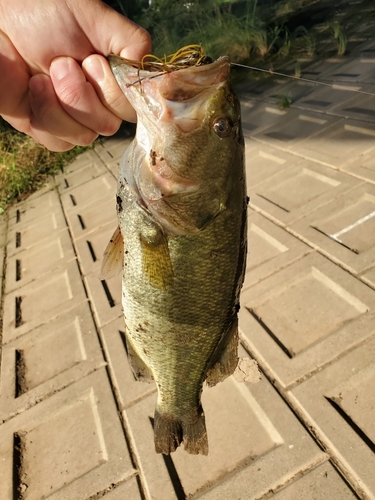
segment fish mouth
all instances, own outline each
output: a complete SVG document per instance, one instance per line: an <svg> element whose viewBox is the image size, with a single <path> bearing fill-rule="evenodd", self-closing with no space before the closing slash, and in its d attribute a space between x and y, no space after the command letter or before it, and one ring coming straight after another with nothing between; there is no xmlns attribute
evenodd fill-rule
<svg viewBox="0 0 375 500"><path fill-rule="evenodd" d="M155 66L150 70L141 68L148 65L141 62L127 60L118 56L110 55L108 59L113 72L120 87L125 95L132 104L136 111L139 119L150 116L153 122L173 122L183 132L190 132L200 125L206 113L208 99L218 87L228 81L230 74L230 59L226 56L221 56L216 61L198 66L194 65L167 71Z"/></svg>

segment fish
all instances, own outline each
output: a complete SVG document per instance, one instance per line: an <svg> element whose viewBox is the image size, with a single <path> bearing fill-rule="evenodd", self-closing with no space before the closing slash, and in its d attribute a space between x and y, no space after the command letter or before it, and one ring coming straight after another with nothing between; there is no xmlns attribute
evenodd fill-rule
<svg viewBox="0 0 375 500"><path fill-rule="evenodd" d="M125 60L118 56L109 56L110 66L118 84L137 114L136 136L123 155L120 165L116 198L119 225L104 254L101 276L109 278L122 268L122 298L128 359L137 380L157 383L157 399L154 418L155 452L168 455L182 445L189 454L208 455L208 439L201 397L204 382L211 387L224 380L234 372L238 363L238 313L240 306L240 293L244 278L247 250L247 198L244 159L244 139L241 127L240 105L230 82L230 59L224 55L213 61L207 57L186 56L185 51L169 65L164 62L154 64Z"/></svg>

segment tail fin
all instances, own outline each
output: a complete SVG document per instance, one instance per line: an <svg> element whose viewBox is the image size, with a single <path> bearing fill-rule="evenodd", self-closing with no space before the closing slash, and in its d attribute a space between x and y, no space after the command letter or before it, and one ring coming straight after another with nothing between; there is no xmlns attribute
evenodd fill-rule
<svg viewBox="0 0 375 500"><path fill-rule="evenodd" d="M198 455L196 454L208 455L208 442L204 414L201 408L195 422L191 423L176 419L168 415L161 414L155 409L154 427L155 449L157 453L161 453L167 455L175 451L182 442L186 451L191 454Z"/></svg>

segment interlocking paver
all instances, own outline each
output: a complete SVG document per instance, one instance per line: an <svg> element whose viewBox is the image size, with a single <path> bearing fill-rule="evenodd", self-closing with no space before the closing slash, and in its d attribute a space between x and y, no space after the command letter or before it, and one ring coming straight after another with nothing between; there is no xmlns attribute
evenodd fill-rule
<svg viewBox="0 0 375 500"><path fill-rule="evenodd" d="M15 205L9 209L9 228L12 229L21 224L29 224L32 220L35 224L35 220L46 215L44 214L53 214L60 213L61 211L60 199L56 190L50 190L41 196L30 198L25 201Z"/></svg>
<svg viewBox="0 0 375 500"><path fill-rule="evenodd" d="M64 172L55 177L55 180L62 194L64 194L89 181L107 172L107 170L98 157L92 151L93 161L78 168L74 163L64 168Z"/></svg>
<svg viewBox="0 0 375 500"><path fill-rule="evenodd" d="M156 392L156 385L153 383L143 383L136 380L129 363L126 350L125 331L125 325L123 315L101 328L102 332L103 340L108 360L114 371L114 381L122 408L127 408L151 394Z"/></svg>
<svg viewBox="0 0 375 500"><path fill-rule="evenodd" d="M54 271L56 267L61 266L62 262L66 263L76 258L71 244L71 240L67 229L56 234L52 234L49 238L37 242L31 248L25 249L12 256L9 256L7 263L7 270L6 291L7 293L28 283L43 276L46 273L50 273Z"/></svg>
<svg viewBox="0 0 375 500"><path fill-rule="evenodd" d="M332 115L324 115L310 111L298 110L291 107L287 110L287 114L274 121L271 125L259 132L257 131L250 136L254 138L269 143L273 146L285 150L296 149L297 144L305 140L308 143L313 140L316 135L328 132L340 119Z"/></svg>
<svg viewBox="0 0 375 500"><path fill-rule="evenodd" d="M251 206L255 206L284 224L289 224L299 219L335 198L359 185L362 181L346 174L308 160L301 160L298 164L275 175L270 179L256 186L251 193Z"/></svg>
<svg viewBox="0 0 375 500"><path fill-rule="evenodd" d="M111 321L115 318L122 316L122 305L121 301L122 297L122 284L121 273L114 277L108 280L100 280L97 271L85 276L85 280L89 296L93 302L94 312L99 326L103 326Z"/></svg>
<svg viewBox="0 0 375 500"><path fill-rule="evenodd" d="M293 482L292 484L273 495L272 498L276 500L294 500L298 499L311 500L325 500L330 499L345 500L358 499L357 495L353 492L343 479L328 461Z"/></svg>
<svg viewBox="0 0 375 500"><path fill-rule="evenodd" d="M361 273L375 265L375 185L365 183L339 197L290 226L294 233L307 239L334 259L341 262L355 273Z"/></svg>
<svg viewBox="0 0 375 500"><path fill-rule="evenodd" d="M72 309L68 314L63 314L4 346L1 370L2 389L0 395L0 420L6 420L42 400L103 365L104 361L89 307L86 302Z"/></svg>
<svg viewBox="0 0 375 500"><path fill-rule="evenodd" d="M138 486L136 478L132 478L117 486L104 496L105 500L143 500L144 496L141 496L140 490Z"/></svg>
<svg viewBox="0 0 375 500"><path fill-rule="evenodd" d="M375 123L364 122L355 120L340 120L327 130L322 131L316 135L313 140L304 141L292 147L292 151L297 153L307 158L313 159L334 167L340 167L346 163L350 157L354 157L374 148L375 130Z"/></svg>
<svg viewBox="0 0 375 500"><path fill-rule="evenodd" d="M5 295L4 302L4 318L3 341L6 343L20 336L38 326L49 321L59 315L70 310L76 305L87 300L84 290L76 261L71 261L61 266L53 271L52 275L46 274L37 281L31 282L19 289L13 291Z"/></svg>
<svg viewBox="0 0 375 500"><path fill-rule="evenodd" d="M85 189L82 189L79 185L70 189L66 192L60 188L61 196L61 200L65 210L68 214L76 212L85 206L100 203L100 201L105 200L113 196L116 191L117 183L113 176L108 172L97 177L85 185Z"/></svg>
<svg viewBox="0 0 375 500"><path fill-rule="evenodd" d="M67 212L67 219L74 239L85 238L88 234L97 229L110 223L115 230L118 224L116 209L115 190L113 194L107 198L103 198L91 204L83 206L77 206Z"/></svg>
<svg viewBox="0 0 375 500"><path fill-rule="evenodd" d="M281 110L279 106L272 104L267 104L254 101L243 100L241 102L242 115L241 119L244 131L244 135L248 137L260 132L276 123L283 123L286 119L291 110Z"/></svg>
<svg viewBox="0 0 375 500"><path fill-rule="evenodd" d="M244 290L298 259L312 251L312 248L306 245L286 231L261 215L250 210L248 222L248 240L249 248L244 286Z"/></svg>
<svg viewBox="0 0 375 500"><path fill-rule="evenodd" d="M247 181L247 185L250 198L252 198L252 194L259 183L272 179L275 175L284 173L287 168L289 168L301 162L301 158L297 156L271 147L265 144L261 144L246 138L245 142L246 146L245 152Z"/></svg>
<svg viewBox="0 0 375 500"><path fill-rule="evenodd" d="M125 150L132 140L133 136L131 135L130 137L116 138L110 138L105 141L105 144L99 144L95 145L95 151L102 160L106 165L110 164L113 160L117 160L121 157Z"/></svg>
<svg viewBox="0 0 375 500"><path fill-rule="evenodd" d="M273 478L281 479L295 469L300 470L308 464L320 463L327 459L299 423L295 419L280 398L265 379L254 385L236 382L231 378L215 387L204 389L202 401L205 412L210 451L208 457L190 456L180 448L166 461L159 455L154 456L153 432L150 419L153 415L155 396L150 396L130 408L127 412L140 458L152 499L176 499L176 493L172 490L168 473L172 475L175 469L181 485L174 483L174 489L182 488L188 494L207 489L225 480L228 473L238 469L229 494L225 482L217 488L222 498L236 498L245 492L248 498L257 498L269 482L269 476L271 469Z"/></svg>
<svg viewBox="0 0 375 500"><path fill-rule="evenodd" d="M0 482L2 486L2 500L12 500L17 497L17 489L23 492L24 500L38 500L47 496L53 500L81 500L102 491L134 474L134 470L121 425L118 418L106 370L102 368L75 383L7 422L0 427L0 456L5 458L0 463Z"/></svg>
<svg viewBox="0 0 375 500"><path fill-rule="evenodd" d="M373 148L366 152L362 152L359 156L355 156L351 158L349 158L347 163L342 166L342 170L359 177L372 182L375 183L375 169L374 148Z"/></svg>
<svg viewBox="0 0 375 500"><path fill-rule="evenodd" d="M374 363L375 347L375 339L373 338L355 349L339 360L299 386L291 392L302 410L308 413L311 424L317 426L327 437L331 444L344 459L354 478L367 493L366 498L373 498L375 494L375 477L373 472L375 468L374 450L375 446L374 423L374 407L375 403L373 387L375 379Z"/></svg>
<svg viewBox="0 0 375 500"><path fill-rule="evenodd" d="M93 231L87 234L86 237L82 237L76 240L75 243L77 250L78 256L83 274L86 275L92 273L96 273L98 276L101 267L103 255L107 245L112 237L113 233L117 226L115 220L112 222Z"/></svg>
<svg viewBox="0 0 375 500"><path fill-rule="evenodd" d="M8 234L7 254L10 256L29 248L43 240L47 240L56 236L56 234L66 229L66 222L61 207L55 211L50 212L47 210L37 218L36 218L29 222L20 222L9 227Z"/></svg>
<svg viewBox="0 0 375 500"><path fill-rule="evenodd" d="M374 334L375 314L375 292L363 283L322 256L314 252L293 263L289 266L245 291L241 297L240 326L252 349L266 364L283 387L293 385L310 376Z"/></svg>

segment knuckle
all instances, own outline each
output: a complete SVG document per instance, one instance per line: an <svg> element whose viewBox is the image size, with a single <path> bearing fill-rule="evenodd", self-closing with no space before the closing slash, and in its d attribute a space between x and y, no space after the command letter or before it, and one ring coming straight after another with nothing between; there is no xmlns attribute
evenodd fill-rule
<svg viewBox="0 0 375 500"><path fill-rule="evenodd" d="M82 98L82 88L79 86L74 86L68 85L61 88L61 89L57 88L56 93L60 101L65 105L69 107L74 108L78 107Z"/></svg>
<svg viewBox="0 0 375 500"><path fill-rule="evenodd" d="M76 140L76 144L82 146L88 146L92 144L98 136L98 134L90 131L89 133L83 134Z"/></svg>

